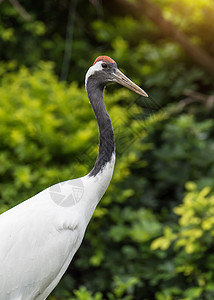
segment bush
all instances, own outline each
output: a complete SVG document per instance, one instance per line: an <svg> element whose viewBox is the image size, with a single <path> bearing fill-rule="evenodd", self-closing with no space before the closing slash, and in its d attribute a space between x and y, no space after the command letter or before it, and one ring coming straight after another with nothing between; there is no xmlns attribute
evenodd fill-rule
<svg viewBox="0 0 214 300"><path fill-rule="evenodd" d="M174 270L174 274L170 273L177 279L176 284L172 285L168 289L164 289L156 294L157 300L168 299L184 299L188 300L199 299L213 299L214 293L214 257L213 253L214 233L214 195L210 193L210 188L206 187L201 190L198 190L196 185L190 181L186 186L188 191L182 204L174 208L175 214L179 216L178 223L172 227L166 226L163 229L164 233L162 237L155 239L151 245L151 250L160 249L165 252L168 248L172 251L170 255L175 257L173 265ZM184 285L186 289L182 289Z"/></svg>

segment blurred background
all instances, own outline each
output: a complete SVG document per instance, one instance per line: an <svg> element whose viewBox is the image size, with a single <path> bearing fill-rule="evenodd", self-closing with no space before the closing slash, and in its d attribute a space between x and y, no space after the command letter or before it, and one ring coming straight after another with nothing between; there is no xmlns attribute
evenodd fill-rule
<svg viewBox="0 0 214 300"><path fill-rule="evenodd" d="M117 62L120 69L150 95L150 99L146 100L121 87L113 85L108 87L105 100L115 131L117 159L114 175L110 187L95 212L82 245L61 282L48 299L53 300L154 300L214 300L214 294L214 83L214 0L48 0L44 1L10 0L0 0L0 213L55 183L85 175L92 168L96 158L98 137L97 125L84 88L85 73L98 55L109 55Z"/></svg>

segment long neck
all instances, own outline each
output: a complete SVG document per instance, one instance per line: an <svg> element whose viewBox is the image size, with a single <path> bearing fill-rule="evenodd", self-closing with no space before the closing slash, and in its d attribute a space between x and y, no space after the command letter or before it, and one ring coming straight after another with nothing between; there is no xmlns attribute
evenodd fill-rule
<svg viewBox="0 0 214 300"><path fill-rule="evenodd" d="M115 149L114 134L110 118L107 112L105 107L103 94L104 86L95 86L92 80L88 80L86 87L87 92L88 96L96 117L98 123L99 133L99 152L94 167L89 174L89 176L95 176L105 167L107 163L111 161L113 154L114 156Z"/></svg>

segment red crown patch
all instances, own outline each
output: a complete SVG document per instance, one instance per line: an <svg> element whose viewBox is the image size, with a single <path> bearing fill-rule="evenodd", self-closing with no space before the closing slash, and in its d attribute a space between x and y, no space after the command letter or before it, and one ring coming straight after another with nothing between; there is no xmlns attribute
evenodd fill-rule
<svg viewBox="0 0 214 300"><path fill-rule="evenodd" d="M99 61L103 61L113 63L115 63L115 61L108 56L100 56L96 58L93 64L94 65Z"/></svg>

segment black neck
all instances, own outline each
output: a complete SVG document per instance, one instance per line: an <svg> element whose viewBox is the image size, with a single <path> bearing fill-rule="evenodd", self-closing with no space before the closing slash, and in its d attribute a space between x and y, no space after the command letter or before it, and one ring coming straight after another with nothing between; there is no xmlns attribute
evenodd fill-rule
<svg viewBox="0 0 214 300"><path fill-rule="evenodd" d="M94 167L89 174L89 176L96 176L111 159L114 152L115 151L114 134L110 118L106 110L104 102L104 95L103 97L104 86L95 86L93 80L89 78L86 87L87 92L90 102L95 114L98 123L99 131L99 151Z"/></svg>

